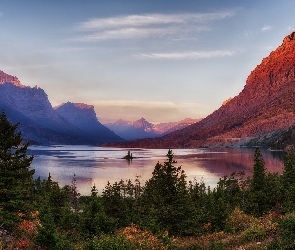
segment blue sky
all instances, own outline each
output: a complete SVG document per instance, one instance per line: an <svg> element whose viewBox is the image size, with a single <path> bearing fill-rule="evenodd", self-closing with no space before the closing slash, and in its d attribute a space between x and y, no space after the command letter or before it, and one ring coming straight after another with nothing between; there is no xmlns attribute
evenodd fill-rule
<svg viewBox="0 0 295 250"><path fill-rule="evenodd" d="M273 50L281 44L284 37L295 29L295 0L278 1L274 0L249 1L191 0L107 0L66 0L52 1L42 0L1 0L0 5L0 69L9 74L17 76L22 83L32 87L36 85L45 90L53 106L69 101L74 102L81 102L94 105L99 120L103 123L111 122L119 119L134 120L144 117L149 121L155 123L180 120L186 118L203 118L220 107L223 101L238 94L242 90L251 71Z"/></svg>

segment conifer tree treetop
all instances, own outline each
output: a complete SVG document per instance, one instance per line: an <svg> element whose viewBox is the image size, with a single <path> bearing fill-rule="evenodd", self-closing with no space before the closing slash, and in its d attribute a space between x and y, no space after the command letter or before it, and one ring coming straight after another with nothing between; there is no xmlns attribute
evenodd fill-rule
<svg viewBox="0 0 295 250"><path fill-rule="evenodd" d="M30 170L30 166L34 156L27 156L26 152L29 143L23 144L21 134L22 133L16 131L19 124L11 124L8 120L4 112L0 113L0 224L7 228L11 228L16 224L27 217L32 210L31 206L32 190L32 181L34 170Z"/></svg>

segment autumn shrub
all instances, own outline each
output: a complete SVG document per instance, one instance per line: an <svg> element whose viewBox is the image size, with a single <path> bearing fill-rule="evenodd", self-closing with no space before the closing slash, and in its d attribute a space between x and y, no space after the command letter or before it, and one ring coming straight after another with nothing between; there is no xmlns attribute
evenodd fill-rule
<svg viewBox="0 0 295 250"><path fill-rule="evenodd" d="M229 216L226 221L226 230L234 233L243 231L249 228L251 225L252 224L258 223L259 221L258 219L250 215L245 214L243 211L238 208L236 208Z"/></svg>
<svg viewBox="0 0 295 250"><path fill-rule="evenodd" d="M157 250L162 250L169 249L170 244L171 242L169 238L168 233L169 232L165 231L161 234L158 236L155 235L151 232L146 230L142 230L136 225L132 224L131 226L127 227L124 228L116 232L119 235L124 235L127 240L133 243L136 249Z"/></svg>

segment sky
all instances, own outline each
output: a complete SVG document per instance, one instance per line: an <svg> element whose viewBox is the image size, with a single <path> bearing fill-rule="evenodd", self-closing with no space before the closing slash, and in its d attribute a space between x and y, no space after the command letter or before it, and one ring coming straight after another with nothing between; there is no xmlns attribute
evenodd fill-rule
<svg viewBox="0 0 295 250"><path fill-rule="evenodd" d="M53 107L66 102L83 103L94 105L98 120L104 124L120 119L134 121L144 117L148 122L156 123L177 121L187 118L204 118L222 105L223 101L239 94L245 86L248 75L269 53L280 45L285 37L295 29L294 0L181 0L25 0L0 0L0 70L18 77L22 84L33 87L37 85L47 93Z"/></svg>

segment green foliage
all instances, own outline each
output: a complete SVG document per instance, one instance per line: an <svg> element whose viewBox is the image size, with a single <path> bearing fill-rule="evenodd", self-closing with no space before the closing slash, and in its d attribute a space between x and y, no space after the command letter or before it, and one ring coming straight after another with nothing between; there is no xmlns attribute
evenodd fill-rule
<svg viewBox="0 0 295 250"><path fill-rule="evenodd" d="M243 236L244 236L246 240L251 241L262 241L265 236L266 238L267 233L265 229L262 226L258 225L255 224L243 232Z"/></svg>
<svg viewBox="0 0 295 250"><path fill-rule="evenodd" d="M50 172L47 180L42 180L41 182L40 177L33 181L34 192L33 193L34 200L41 216L48 213L52 214L54 223L58 226L58 225L62 225L62 220L66 211L70 210L70 206L69 187L65 186L64 188L60 188L57 182L52 181L51 174L50 176Z"/></svg>
<svg viewBox="0 0 295 250"><path fill-rule="evenodd" d="M283 195L283 199L282 204L284 212L290 212L294 211L295 201L295 152L293 147L286 152L285 156L284 167L282 177Z"/></svg>
<svg viewBox="0 0 295 250"><path fill-rule="evenodd" d="M167 160L163 165L158 162L155 167L151 179L146 182L143 193L139 199L139 203L142 209L139 211L141 220L140 220L139 224L155 232L155 229L163 230L166 229L173 234L184 234L187 228L187 224L190 223L189 218L192 211L192 205L189 198L188 191L186 187L186 176L181 167L175 167L173 164L177 163L173 159L173 155L172 150L169 150L167 156ZM153 225L157 225L157 228L151 227Z"/></svg>
<svg viewBox="0 0 295 250"><path fill-rule="evenodd" d="M102 198L103 203L105 210L106 215L117 220L117 224L118 228L130 225L132 222L132 211L129 210L133 208L132 207L134 202L133 195L131 188L128 184L126 185L122 179L120 182L116 182L112 185L108 182L103 191Z"/></svg>
<svg viewBox="0 0 295 250"><path fill-rule="evenodd" d="M32 177L34 173L34 170L30 170L30 165L33 159L33 156L29 157L26 154L28 143L22 146L22 138L20 132L16 132L18 124L13 125L9 123L6 116L3 111L0 115L0 224L7 228L11 228L24 219L30 217L30 212L33 211L31 196L32 192Z"/></svg>
<svg viewBox="0 0 295 250"><path fill-rule="evenodd" d="M211 243L210 241L209 248L211 250L224 250L228 247L227 246L226 244L222 242L218 242L212 241Z"/></svg>
<svg viewBox="0 0 295 250"><path fill-rule="evenodd" d="M133 250L135 249L134 244L129 241L122 235L103 235L99 237L95 237L91 240L86 243L83 248L85 250Z"/></svg>
<svg viewBox="0 0 295 250"><path fill-rule="evenodd" d="M81 230L83 234L86 237L91 237L100 235L104 233L113 233L116 229L117 221L115 218L107 216L104 209L103 202L101 197L93 196L89 197L85 197L83 198L88 198L88 200L84 202L83 208L83 212L81 214Z"/></svg>
<svg viewBox="0 0 295 250"><path fill-rule="evenodd" d="M265 164L260 151L257 147L254 154L253 176L251 180L249 180L249 184L248 188L245 193L246 198L247 200L244 206L246 212L254 215L258 217L262 215L270 209L273 205L269 202L269 198L268 194L270 190L268 186L271 183L267 177L266 169Z"/></svg>
<svg viewBox="0 0 295 250"><path fill-rule="evenodd" d="M292 147L285 153L285 157L284 166L282 177L283 183L285 188L287 188L290 186L295 186L295 151L293 147Z"/></svg>
<svg viewBox="0 0 295 250"><path fill-rule="evenodd" d="M285 245L283 249L294 249L295 247L295 233L294 235L295 229L295 215L293 212L292 214L288 214L287 216L283 218L278 221L279 225L280 232L281 238L281 245Z"/></svg>
<svg viewBox="0 0 295 250"><path fill-rule="evenodd" d="M77 181L75 173L74 174L73 179L71 183L70 190L69 189L70 193L69 192L71 207L74 211L75 212L79 211L79 201L80 193L78 191L77 185Z"/></svg>
<svg viewBox="0 0 295 250"><path fill-rule="evenodd" d="M251 187L253 191L263 191L265 187L266 171L265 163L262 157L260 150L257 147L254 154L253 177L252 178L252 180Z"/></svg>

